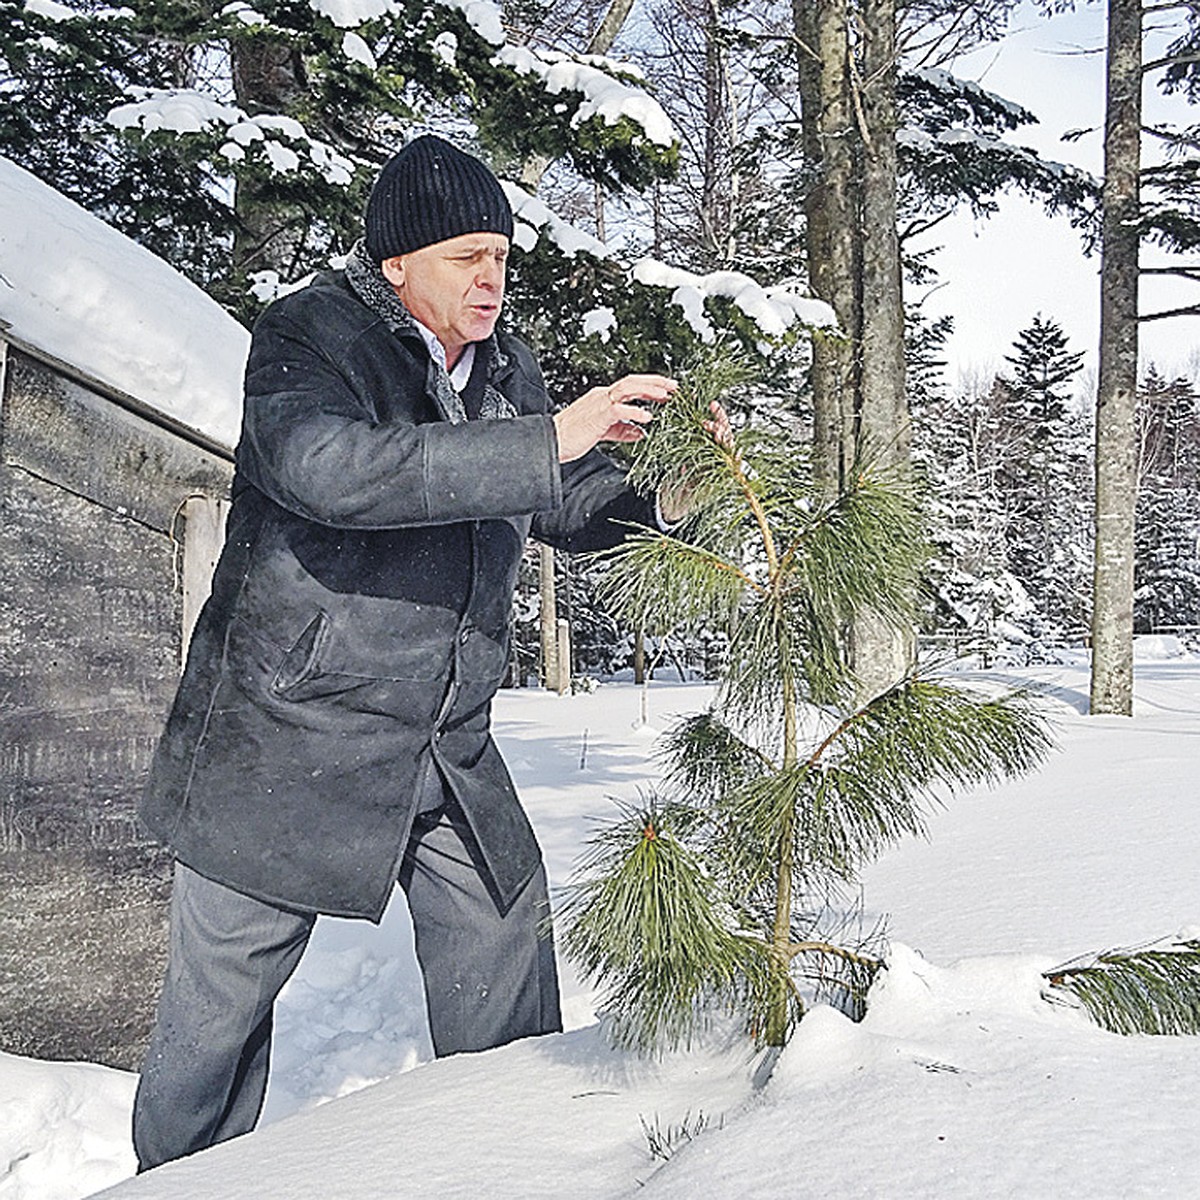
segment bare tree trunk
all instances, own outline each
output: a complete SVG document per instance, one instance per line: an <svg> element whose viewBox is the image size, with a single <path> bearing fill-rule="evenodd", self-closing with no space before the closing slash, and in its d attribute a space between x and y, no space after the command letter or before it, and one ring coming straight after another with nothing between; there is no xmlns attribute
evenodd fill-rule
<svg viewBox="0 0 1200 1200"><path fill-rule="evenodd" d="M848 0L793 0L793 18L800 44L799 81L802 103L804 154L814 178L805 200L809 281L813 293L834 307L842 332L840 336L816 332L813 343L814 467L823 490L831 497L841 489L844 471L853 455L854 331L861 326L856 282L860 267L855 235L858 217L854 194L854 116L849 84Z"/></svg>
<svg viewBox="0 0 1200 1200"><path fill-rule="evenodd" d="M612 0L610 6L590 40L586 52L595 55L606 55L623 27L633 7L633 0Z"/></svg>
<svg viewBox="0 0 1200 1200"><path fill-rule="evenodd" d="M1108 0L1107 88L1101 279L1101 323L1096 425L1096 512L1092 634L1091 712L1132 715L1134 534L1136 503L1136 403L1138 340L1139 186L1142 70L1142 12L1140 0Z"/></svg>
<svg viewBox="0 0 1200 1200"><path fill-rule="evenodd" d="M539 544L539 573L540 603L539 622L542 657L542 686L551 690L557 690L559 681L559 641L555 576L554 550L549 545Z"/></svg>
<svg viewBox="0 0 1200 1200"><path fill-rule="evenodd" d="M719 210L719 199L723 168L722 154L724 103L723 87L724 75L723 50L715 34L715 27L719 17L714 0L708 0L706 7L704 85L704 142L700 208L701 228L704 246L715 262L722 259L722 222Z"/></svg>
<svg viewBox="0 0 1200 1200"><path fill-rule="evenodd" d="M909 461L911 431L907 404L902 270L897 223L897 181L898 177L896 83L896 0L862 0L860 77L854 81L862 143L862 183L861 358L856 437L859 452L882 469L904 470ZM851 634L853 663L864 698L885 690L907 673L916 650L912 630L899 630L868 611L856 620Z"/></svg>
<svg viewBox="0 0 1200 1200"><path fill-rule="evenodd" d="M264 199L264 186L243 182L238 186L235 198L236 225L234 234L233 265L244 272L274 268L286 279L293 278L302 260L307 217L300 208L281 206L278 201ZM239 38L231 44L232 77L237 104L251 112L289 113L307 87L303 57L296 47L266 37Z"/></svg>
<svg viewBox="0 0 1200 1200"><path fill-rule="evenodd" d="M897 224L896 0L793 0L793 16L801 47L800 84L806 157L815 178L805 203L810 286L815 294L832 305L839 319L841 336L815 335L813 352L814 460L819 486L831 497L841 489L855 463L863 456L883 467L904 467L909 460L910 430L905 387L903 291ZM850 651L863 696L876 693L899 679L911 661L914 639L867 612L856 621L850 636Z"/></svg>

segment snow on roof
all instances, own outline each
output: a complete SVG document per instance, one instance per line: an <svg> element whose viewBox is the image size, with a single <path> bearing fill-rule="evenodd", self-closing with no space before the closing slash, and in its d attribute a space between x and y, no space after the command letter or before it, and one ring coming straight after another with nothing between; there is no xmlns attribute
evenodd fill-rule
<svg viewBox="0 0 1200 1200"><path fill-rule="evenodd" d="M127 395L224 447L232 448L239 435L243 370L250 334L206 294L163 261L7 159L0 157L0 331L16 342L58 360L100 383Z"/></svg>

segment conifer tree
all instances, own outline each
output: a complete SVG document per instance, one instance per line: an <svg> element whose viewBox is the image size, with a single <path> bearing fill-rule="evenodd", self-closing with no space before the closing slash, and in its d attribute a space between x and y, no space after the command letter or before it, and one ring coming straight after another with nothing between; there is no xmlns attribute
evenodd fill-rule
<svg viewBox="0 0 1200 1200"><path fill-rule="evenodd" d="M1058 323L1038 313L1014 342L1013 353L1005 357L1014 370L1000 381L1008 436L999 481L1008 511L1008 566L1035 602L1040 618L1039 636L1081 626L1087 621L1087 577L1090 563L1086 544L1087 450L1081 416L1071 407L1071 383L1081 369L1084 354L1068 350L1068 339Z"/></svg>
<svg viewBox="0 0 1200 1200"><path fill-rule="evenodd" d="M1048 748L1046 729L1022 695L980 698L915 669L860 705L840 634L864 606L900 626L911 623L914 582L926 556L919 499L909 482L860 461L835 497L814 483L803 446L783 428L742 427L726 445L703 428L712 402L746 380L737 364L717 355L697 367L640 449L631 478L648 490L683 476L697 506L678 538L647 531L610 553L609 599L632 623L654 628L720 619L730 631L728 657L713 706L673 728L666 742L664 791L633 807L597 836L565 908L567 952L604 985L617 1039L649 1050L686 1040L716 1004L736 1007L759 1042L782 1046L805 1007L804 979L822 979L857 1004L879 962L872 955L827 937L820 910L829 892L887 844L923 828L923 810L943 790L1028 769Z"/></svg>
<svg viewBox="0 0 1200 1200"><path fill-rule="evenodd" d="M1164 626L1200 624L1200 497L1196 494L1200 474L1200 417L1196 392L1187 379L1167 379L1151 368L1140 386L1138 396L1138 504L1135 537L1134 625L1137 632L1151 632Z"/></svg>

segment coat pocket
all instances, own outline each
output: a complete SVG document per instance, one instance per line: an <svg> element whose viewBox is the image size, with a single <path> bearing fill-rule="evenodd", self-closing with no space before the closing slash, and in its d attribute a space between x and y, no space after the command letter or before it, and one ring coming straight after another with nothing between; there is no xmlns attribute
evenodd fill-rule
<svg viewBox="0 0 1200 1200"><path fill-rule="evenodd" d="M318 671L321 652L328 639L331 624L329 616L323 611L319 611L302 632L288 651L270 683L270 691L276 695L283 697L313 677Z"/></svg>

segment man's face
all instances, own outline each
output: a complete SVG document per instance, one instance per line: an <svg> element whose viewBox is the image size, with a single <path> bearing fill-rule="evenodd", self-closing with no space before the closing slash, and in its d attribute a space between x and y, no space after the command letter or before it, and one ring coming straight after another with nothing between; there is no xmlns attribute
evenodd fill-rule
<svg viewBox="0 0 1200 1200"><path fill-rule="evenodd" d="M504 235L488 232L465 234L383 261L382 271L412 315L435 334L446 350L448 363L453 366L466 344L487 338L496 325L503 298L509 242Z"/></svg>

